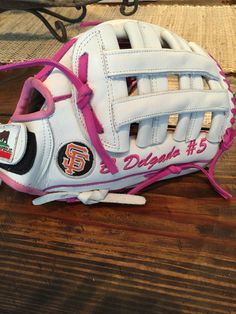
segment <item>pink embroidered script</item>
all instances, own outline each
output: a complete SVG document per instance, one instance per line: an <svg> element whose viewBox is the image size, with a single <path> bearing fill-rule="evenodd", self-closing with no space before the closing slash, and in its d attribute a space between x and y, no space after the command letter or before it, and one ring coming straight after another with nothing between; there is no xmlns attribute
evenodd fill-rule
<svg viewBox="0 0 236 314"><path fill-rule="evenodd" d="M157 155L151 152L152 153L147 154L147 156L143 158L140 155L136 154L131 154L123 158L123 165L122 169L125 171L136 168L145 168L146 170L150 170L157 165L173 159L179 156L184 154L186 156L192 155L195 151L196 154L200 154L204 152L207 147L207 138L201 138L201 139L198 143L195 139L191 141L187 144L186 151L181 153L179 149L174 146L172 148L168 153L164 154ZM101 174L105 174L109 173L109 170L103 162L101 162L101 166L100 171ZM113 158L113 162L116 163L116 158Z"/></svg>

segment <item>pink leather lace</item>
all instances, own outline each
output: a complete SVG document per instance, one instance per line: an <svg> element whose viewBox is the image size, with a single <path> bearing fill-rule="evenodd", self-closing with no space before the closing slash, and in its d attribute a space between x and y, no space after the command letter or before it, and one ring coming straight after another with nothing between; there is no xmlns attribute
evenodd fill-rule
<svg viewBox="0 0 236 314"><path fill-rule="evenodd" d="M146 179L145 181L139 184L134 188L132 189L127 193L132 195L137 193L141 190L158 181L172 174L180 174L183 170L192 169L196 169L201 171L205 174L212 186L223 198L228 199L233 196L231 196L231 194L224 190L216 181L214 177L214 166L210 167L209 170L207 170L199 165L194 163L187 163L185 164L173 165L166 167L166 168L159 171L155 174ZM205 163L207 162L206 160Z"/></svg>

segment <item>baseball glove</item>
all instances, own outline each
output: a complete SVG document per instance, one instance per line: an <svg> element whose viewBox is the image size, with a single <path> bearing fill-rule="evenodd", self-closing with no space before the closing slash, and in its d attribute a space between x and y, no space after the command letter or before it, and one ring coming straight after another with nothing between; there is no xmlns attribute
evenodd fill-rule
<svg viewBox="0 0 236 314"><path fill-rule="evenodd" d="M26 80L16 109L8 124L0 126L0 178L15 190L40 196L32 202L37 205L55 200L80 201L86 204L105 202L136 204L144 204L146 199L135 194L156 181L182 175L199 170L205 174L214 188L225 198L231 197L214 180L214 167L223 152L231 146L235 135L233 127L236 110L232 91L222 69L212 57L195 43L189 43L177 35L159 26L137 21L125 20L116 20L103 23L70 40L51 60L42 59L1 66L0 70L38 66L44 66L40 72ZM117 192L124 189L129 189L128 194Z"/></svg>

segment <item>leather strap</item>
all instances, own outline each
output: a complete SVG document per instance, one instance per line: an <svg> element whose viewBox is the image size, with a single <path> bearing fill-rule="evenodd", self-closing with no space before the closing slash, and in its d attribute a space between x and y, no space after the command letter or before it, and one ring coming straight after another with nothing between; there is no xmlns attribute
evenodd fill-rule
<svg viewBox="0 0 236 314"><path fill-rule="evenodd" d="M143 74L158 74L156 73L165 74L196 74L204 76L210 79L214 79L218 80L219 74L215 62L208 57L195 53L187 51L178 51L169 49L147 48L140 48L138 49L127 49L104 51L103 56L106 62L107 73L108 77L119 76L123 77L132 76Z"/></svg>

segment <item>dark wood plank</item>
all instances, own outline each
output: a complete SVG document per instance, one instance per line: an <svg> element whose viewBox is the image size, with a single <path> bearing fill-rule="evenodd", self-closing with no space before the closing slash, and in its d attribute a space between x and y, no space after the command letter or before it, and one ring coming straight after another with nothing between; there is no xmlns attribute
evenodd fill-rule
<svg viewBox="0 0 236 314"><path fill-rule="evenodd" d="M0 190L0 312L4 314L79 313L77 314L133 313L236 313L236 143L231 150L224 155L218 164L216 174L218 182L235 196L231 200L225 201L212 190L207 181L201 174L193 174L180 178L155 184L142 193L147 197L147 205L140 207L112 205L101 205L85 206L81 204L71 205L57 202L36 207L31 204L33 197L12 190L3 184ZM5 82L1 81L0 92L1 112L9 113L13 111L22 82L29 73L12 73L13 79L5 78ZM232 75L230 79L235 89L235 79Z"/></svg>

